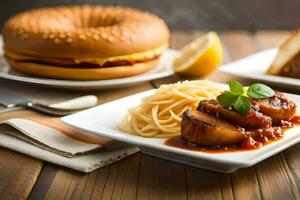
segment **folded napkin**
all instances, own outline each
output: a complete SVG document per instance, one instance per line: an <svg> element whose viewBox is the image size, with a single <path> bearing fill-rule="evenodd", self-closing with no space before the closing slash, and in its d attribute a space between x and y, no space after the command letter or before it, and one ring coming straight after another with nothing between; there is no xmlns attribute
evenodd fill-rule
<svg viewBox="0 0 300 200"><path fill-rule="evenodd" d="M85 172L89 172L123 158L128 155L138 152L138 148L133 146L128 146L127 144L121 143L105 138L78 130L62 123L59 118L44 115L25 110L16 110L8 112L2 112L0 116L0 146L5 147L24 154L43 160L80 171Z"/></svg>

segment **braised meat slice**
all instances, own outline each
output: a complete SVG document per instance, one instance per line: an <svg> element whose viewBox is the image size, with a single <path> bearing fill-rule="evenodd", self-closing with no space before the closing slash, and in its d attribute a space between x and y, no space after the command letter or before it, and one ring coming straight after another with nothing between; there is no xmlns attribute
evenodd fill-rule
<svg viewBox="0 0 300 200"><path fill-rule="evenodd" d="M217 100L201 100L197 108L198 111L201 111L209 114L214 116L214 117L223 119L236 125L240 126L244 128L249 129L267 128L272 126L272 121L270 117L254 110L252 109L249 110L247 115L245 116L242 115L231 109L228 109L223 107L219 104Z"/></svg>
<svg viewBox="0 0 300 200"><path fill-rule="evenodd" d="M278 92L276 92L276 93L273 97L269 98L261 99L251 99L251 105L252 103L254 109L256 109L260 112L271 117L274 124L275 124L281 121L281 120L285 120L285 121L289 120L295 115L296 111L296 104L290 100L285 97L282 93Z"/></svg>
<svg viewBox="0 0 300 200"><path fill-rule="evenodd" d="M209 146L226 145L230 145L239 143L246 139L246 134L243 129L241 129L221 119L219 119L213 116L200 111L192 110L188 110L183 113L181 124L181 136L190 142L200 145Z"/></svg>

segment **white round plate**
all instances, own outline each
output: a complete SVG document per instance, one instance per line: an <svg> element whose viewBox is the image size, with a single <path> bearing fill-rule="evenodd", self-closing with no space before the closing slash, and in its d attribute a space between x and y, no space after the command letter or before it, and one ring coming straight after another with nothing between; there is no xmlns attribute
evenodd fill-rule
<svg viewBox="0 0 300 200"><path fill-rule="evenodd" d="M0 78L13 81L35 85L54 88L70 89L81 90L104 89L114 88L121 87L138 84L139 83L169 76L173 74L172 67L172 61L176 55L177 51L170 49L166 50L162 55L158 64L155 68L148 72L143 74L126 78L112 79L106 80L84 81L63 80L53 79L49 79L37 77L27 76L16 72L11 69L3 55L2 44L2 38L0 38Z"/></svg>

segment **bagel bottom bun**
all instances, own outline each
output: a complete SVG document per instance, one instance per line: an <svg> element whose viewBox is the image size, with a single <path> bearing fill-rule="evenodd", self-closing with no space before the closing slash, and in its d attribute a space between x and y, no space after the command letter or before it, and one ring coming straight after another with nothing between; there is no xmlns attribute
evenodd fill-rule
<svg viewBox="0 0 300 200"><path fill-rule="evenodd" d="M40 77L59 79L72 80L100 80L107 79L122 78L136 75L144 73L150 70L156 66L158 62L159 58L147 61L136 63L131 65L123 66L96 68L71 68L55 66L50 65L33 63L29 62L15 61L11 59L7 58L8 62L12 69L23 74Z"/></svg>

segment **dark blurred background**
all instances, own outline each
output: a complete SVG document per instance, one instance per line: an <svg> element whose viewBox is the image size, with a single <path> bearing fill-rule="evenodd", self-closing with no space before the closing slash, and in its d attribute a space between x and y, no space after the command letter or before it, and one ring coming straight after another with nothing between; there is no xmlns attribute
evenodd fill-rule
<svg viewBox="0 0 300 200"><path fill-rule="evenodd" d="M172 30L204 30L211 29L215 30L238 29L252 30L261 29L294 29L300 26L300 0L91 0L87 1L79 0L2 0L0 3L1 12L0 13L0 22L1 28L6 19L20 11L46 6L64 5L73 4L92 4L129 6L152 12L162 17L168 24Z"/></svg>

